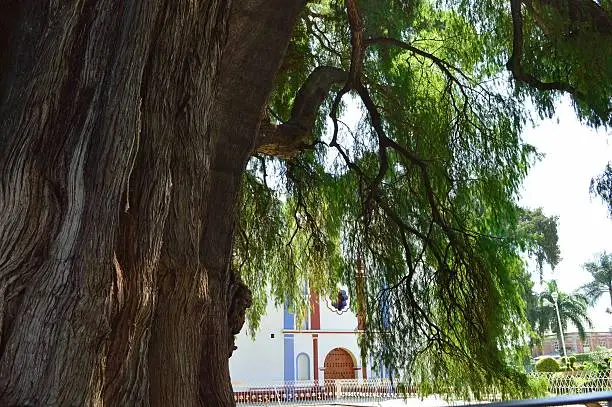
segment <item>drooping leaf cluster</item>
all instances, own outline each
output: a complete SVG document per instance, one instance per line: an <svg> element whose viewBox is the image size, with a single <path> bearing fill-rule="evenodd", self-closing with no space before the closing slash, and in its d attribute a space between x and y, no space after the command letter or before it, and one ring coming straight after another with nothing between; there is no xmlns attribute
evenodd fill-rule
<svg viewBox="0 0 612 407"><path fill-rule="evenodd" d="M612 125L612 105L610 97L612 93L612 22L609 2L580 1L540 1L526 2L524 42L525 46L522 60L527 70L544 82L565 84L567 89L571 89L574 96L573 100L575 109L579 117L594 125ZM527 90L539 101L549 103L550 93L542 92L538 95L534 89Z"/></svg>
<svg viewBox="0 0 612 407"><path fill-rule="evenodd" d="M609 162L605 168L603 173L596 177L591 180L590 187L590 194L599 196L608 208L608 211L611 217L612 215L612 166Z"/></svg>
<svg viewBox="0 0 612 407"><path fill-rule="evenodd" d="M525 96L533 97L537 108L550 111L555 95L520 85L509 86L506 63L512 54L513 24L509 4L495 0L438 4L427 1L376 1L356 3L363 18L365 40L359 86L339 83L325 100L311 135L311 146L287 161L261 156L254 158L245 176L234 256L236 267L255 294L250 316L253 329L269 300L287 304L303 319L308 299L304 287L329 296L340 282L348 285L355 309L363 306L367 312L367 328L361 339L362 350L426 392L459 393L466 397L482 397L492 392L509 396L524 394L527 378L519 372L528 326L525 311L524 263L520 257L521 249L533 250L539 263L557 264L558 254L547 232L532 242L519 232L519 220L531 216L530 234L552 226L545 217L517 208L516 193L536 154L532 147L521 142L520 133L530 114L524 107ZM295 95L314 67L329 66L350 70L356 67L351 40L357 28L348 23L344 1L322 0L310 2L301 14L269 104L269 116L274 124L289 121ZM528 48L525 69L533 69L532 74L555 74L555 58ZM595 125L606 120L588 99L582 112ZM358 263L365 266L365 296L357 297ZM528 16L526 17L524 37L534 40ZM350 123L358 110L361 117L355 127ZM345 96L334 98L340 88L347 92ZM601 89L609 98L610 88Z"/></svg>
<svg viewBox="0 0 612 407"><path fill-rule="evenodd" d="M541 116L552 117L555 102L562 93L570 93L578 117L593 126L609 126L612 122L612 9L610 1L599 2L588 0L448 0L445 4L449 7L457 6L484 34L488 49L496 51L490 57L507 66L517 80L511 83L515 88L517 96L528 96L534 101L534 105Z"/></svg>
<svg viewBox="0 0 612 407"><path fill-rule="evenodd" d="M309 298L305 294L305 285L317 292L329 294L340 278L345 263L341 255L341 218L337 215L343 211L333 206L334 201L322 202L316 194L327 184L329 194L342 192L330 189L339 187L328 173L316 172L316 163L310 168L307 163L295 162L282 169L286 185L278 191L268 185L266 167L274 165L262 160L253 164L252 172L261 170L262 176L258 177L250 173L246 174L243 183L240 218L235 239L234 252L235 266L253 294L253 306L247 311L252 334L257 327L260 319L265 312L268 300L273 299L276 305L288 304L298 315L298 321L304 320ZM314 189L313 184L319 188Z"/></svg>

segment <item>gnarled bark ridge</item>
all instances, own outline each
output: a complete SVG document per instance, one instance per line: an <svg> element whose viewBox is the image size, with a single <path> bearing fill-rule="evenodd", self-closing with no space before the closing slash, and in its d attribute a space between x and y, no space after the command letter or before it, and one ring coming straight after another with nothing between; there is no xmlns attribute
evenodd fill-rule
<svg viewBox="0 0 612 407"><path fill-rule="evenodd" d="M219 406L233 405L228 367L235 333L239 330L251 297L229 266L235 215L235 203L241 177L258 132L264 106L303 1L259 0L140 1L86 0L62 2L6 1L0 8L1 52L0 76L0 405Z"/></svg>

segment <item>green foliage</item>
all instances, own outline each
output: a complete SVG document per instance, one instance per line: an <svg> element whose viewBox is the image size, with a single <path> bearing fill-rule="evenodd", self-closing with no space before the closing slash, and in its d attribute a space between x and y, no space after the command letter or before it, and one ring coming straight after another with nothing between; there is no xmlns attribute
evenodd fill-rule
<svg viewBox="0 0 612 407"><path fill-rule="evenodd" d="M543 376L529 376L528 381L531 392L534 397L544 397L548 395L549 382L547 378Z"/></svg>
<svg viewBox="0 0 612 407"><path fill-rule="evenodd" d="M576 354L575 357L576 361L582 364L577 368L580 370L584 370L592 372L605 372L609 371L609 361L612 356L612 351L604 348L599 348L593 352Z"/></svg>
<svg viewBox="0 0 612 407"><path fill-rule="evenodd" d="M549 330L557 334L561 344L559 326L557 315L552 294L556 292L558 296L557 303L562 327L565 333L569 320L577 328L580 338L584 341L586 335L586 331L585 327L592 327L592 323L588 315L588 302L585 296L579 293L569 294L559 291L555 280L545 282L545 290L537 295L537 306L531 311L532 325L537 332L541 334Z"/></svg>
<svg viewBox="0 0 612 407"><path fill-rule="evenodd" d="M581 363L583 362L590 361L591 359L591 353L578 353L572 356L573 357L577 360L576 361Z"/></svg>
<svg viewBox="0 0 612 407"><path fill-rule="evenodd" d="M541 359L536 363L535 368L537 372L558 372L562 369L561 368L558 362L554 359L550 357L546 357Z"/></svg>
<svg viewBox="0 0 612 407"><path fill-rule="evenodd" d="M612 255L605 252L600 254L598 259L596 261L588 262L583 265L584 269L591 274L593 280L580 287L579 290L587 299L590 305L594 305L601 296L606 293L610 296L610 300L612 305Z"/></svg>
<svg viewBox="0 0 612 407"><path fill-rule="evenodd" d="M522 209L520 213L520 219L517 234L523 238L523 242L524 248L529 256L535 258L538 271L542 282L543 270L544 263L549 264L553 270L561 259L557 233L558 217L554 216L549 217L543 214L542 208L538 208L532 211L528 209Z"/></svg>
<svg viewBox="0 0 612 407"><path fill-rule="evenodd" d="M571 371L576 370L575 361L576 363L576 359L573 355L572 357L565 358L567 357L561 357L560 360L561 369L564 371Z"/></svg>
<svg viewBox="0 0 612 407"><path fill-rule="evenodd" d="M590 185L590 191L591 195L596 195L600 197L607 206L610 216L612 216L612 166L609 162L605 168L602 174L592 179Z"/></svg>
<svg viewBox="0 0 612 407"><path fill-rule="evenodd" d="M596 372L608 372L610 369L610 361L612 358L612 351L601 347L594 351L590 353L590 361L585 363L585 370Z"/></svg>
<svg viewBox="0 0 612 407"><path fill-rule="evenodd" d="M610 94L612 90L612 49L610 32L604 35L593 28L591 21L570 21L569 10L561 8L544 7L537 11L537 2L533 2L534 8L527 16L528 36L524 59L528 70L547 82L560 81L567 82L576 88L576 93L581 93L580 98L574 98L575 109L580 117L594 124L610 124ZM549 95L538 95L534 97L544 102ZM592 86L599 81L602 86ZM568 4L571 2L558 2L557 4ZM525 91L533 94L533 89ZM580 2L585 4L594 2Z"/></svg>
<svg viewBox="0 0 612 407"><path fill-rule="evenodd" d="M577 116L587 123L596 126L609 126L612 122L612 46L612 21L609 2L581 1L540 1L518 2L522 18L522 30L517 30L516 22L509 14L509 2L494 0L446 0L447 7L455 7L476 26L480 27L486 45L485 52L491 53L487 56L502 65L509 60L513 50L512 43L513 35L520 35L522 46L520 57L523 72L533 76L533 81L517 81L513 83L517 96L530 97L541 116L553 117L555 103L563 92L570 91Z"/></svg>
<svg viewBox="0 0 612 407"><path fill-rule="evenodd" d="M553 267L559 261L555 220L537 211L522 210L516 204L519 187L538 154L521 140L521 131L530 118L525 98L531 98L539 112L552 113L558 93L543 92L523 84L508 84L507 62L511 53L513 26L507 3L498 0L445 2L377 0L359 3L367 37L389 37L403 42L407 47L371 42L365 50L360 78L364 88L348 93L336 107L333 103L335 90L324 101L311 136L313 146L288 162L266 157L255 157L246 169L233 263L254 293L254 305L249 311L250 328L254 330L269 301L288 304L303 319L308 301L304 291L305 285L324 295L332 293L338 283L348 284L352 307L366 305L368 331L361 338L362 352L374 354L423 393L444 392L479 398L493 392L507 397L527 395L531 388L522 370L526 334L531 332L524 306L531 292L521 254L523 250ZM301 14L269 101L268 115L275 124L289 119L296 92L314 67L326 65L348 70L351 63L351 38L343 1L321 0L309 2ZM522 59L529 70L543 80L567 79L580 91L574 95L578 114L594 126L609 122L603 108L612 92L603 79L611 62L594 51L608 45L592 46L552 38L536 23L533 10L524 10L526 49ZM335 134L327 127L326 116L360 108L362 116L355 127L338 122ZM357 262L365 265L365 298L357 298ZM581 306L569 300L566 320L571 320ZM551 327L545 307L538 327ZM596 70L580 77L579 68L587 66Z"/></svg>
<svg viewBox="0 0 612 407"><path fill-rule="evenodd" d="M560 260L560 250L558 244L557 222L558 218L554 216L548 217L542 213L542 208L536 210L520 209L516 234L520 249L526 252L531 258L535 258L541 283L544 264L548 264L553 270ZM524 272L520 278L523 288L523 299L525 303L526 316L532 330L530 334L530 347L541 345L541 336L543 332L540 326L540 320L542 316L541 299L539 293L534 292L534 285L529 272Z"/></svg>

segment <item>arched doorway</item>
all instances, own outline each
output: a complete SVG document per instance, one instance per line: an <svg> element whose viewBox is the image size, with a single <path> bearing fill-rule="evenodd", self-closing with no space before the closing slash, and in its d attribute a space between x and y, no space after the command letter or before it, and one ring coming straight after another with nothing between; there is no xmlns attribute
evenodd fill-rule
<svg viewBox="0 0 612 407"><path fill-rule="evenodd" d="M324 365L324 379L355 379L355 367L353 359L349 352L340 348L335 348L329 352L325 358Z"/></svg>

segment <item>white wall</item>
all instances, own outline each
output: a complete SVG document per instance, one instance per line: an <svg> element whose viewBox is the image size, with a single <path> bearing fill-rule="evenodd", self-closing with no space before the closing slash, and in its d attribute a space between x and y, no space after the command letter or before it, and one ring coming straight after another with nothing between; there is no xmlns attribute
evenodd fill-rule
<svg viewBox="0 0 612 407"><path fill-rule="evenodd" d="M246 323L236 340L236 349L229 361L232 383L237 386L250 384L277 382L283 381L284 376L283 353L283 310L275 308L273 304L268 304L265 315L262 319L254 341L246 334L247 328ZM273 333L275 338L270 338Z"/></svg>
<svg viewBox="0 0 612 407"><path fill-rule="evenodd" d="M233 384L237 386L244 385L264 384L283 381L284 375L283 309L275 307L269 303L254 342L246 333L246 325L236 339L236 344L238 348L230 359L230 371ZM331 301L322 297L320 301L321 331L318 335L318 366L314 366L313 343L312 333L294 333L294 360L295 372L297 378L298 371L296 363L297 356L301 353L307 354L309 358L310 370L310 379L314 378L315 369L319 371L319 379L324 379L324 363L326 355L333 349L338 347L346 349L352 354L356 367L361 367L361 357L356 334L349 333L357 329L357 317L352 311L348 310L339 315L331 309ZM363 374L361 370L357 370L357 377L361 378ZM272 333L275 337L271 338Z"/></svg>
<svg viewBox="0 0 612 407"><path fill-rule="evenodd" d="M350 307L351 298L349 295L349 299L347 302L347 309L339 314L331 304L334 299L321 297L320 300L321 330L333 330L344 331L348 330L352 331L357 329L357 319L356 314L351 311L348 307ZM346 287L342 287L341 289L348 291Z"/></svg>
<svg viewBox="0 0 612 407"><path fill-rule="evenodd" d="M313 343L311 334L294 334L294 349L295 359L301 353L307 354L309 359L309 379L312 380L314 379L314 368L313 363L314 359L312 349L313 351ZM297 364L295 369L296 375L296 379L298 374Z"/></svg>

